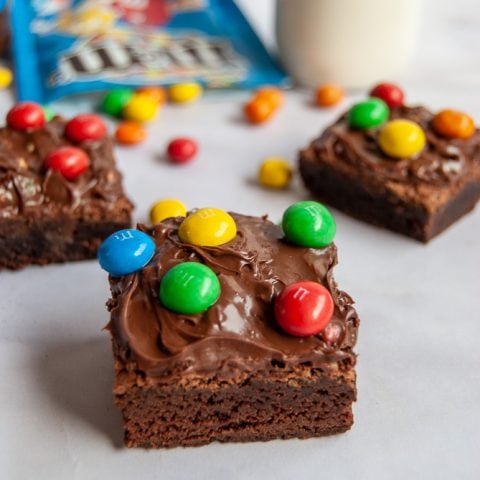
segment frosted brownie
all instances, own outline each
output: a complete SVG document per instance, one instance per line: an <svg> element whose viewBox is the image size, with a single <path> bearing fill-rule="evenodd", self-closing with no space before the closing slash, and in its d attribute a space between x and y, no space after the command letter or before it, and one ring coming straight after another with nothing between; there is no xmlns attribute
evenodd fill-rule
<svg viewBox="0 0 480 480"><path fill-rule="evenodd" d="M107 329L111 332L115 362L114 400L123 413L126 446L150 448L203 445L213 441L226 442L315 437L344 432L353 424L352 403L356 399L355 346L359 321L350 296L338 289L332 275L337 259L337 249L333 243L317 248L309 248L287 241L281 228L264 217L259 218L231 213L237 232L231 240L216 246L199 245L188 240L188 229L182 229L183 218L171 218L151 227L139 226L139 230L119 232L116 239L122 248L132 242L132 252L151 252L146 257L144 266L129 274L119 270L110 279L112 296L108 303L111 319ZM190 298L174 299L180 289L193 287L190 295L194 296L205 290L192 275L180 274L181 284L173 284L174 289L162 288L173 279L173 271L192 264L207 268L218 280L218 291L211 296L212 305L201 313L192 313ZM309 320L288 317L303 309L307 316L323 315L322 324L310 329ZM309 299L317 300L308 286L322 290L326 303L308 304ZM98 253L107 270L112 251L106 245ZM127 247L116 252L123 263L129 254Z"/></svg>

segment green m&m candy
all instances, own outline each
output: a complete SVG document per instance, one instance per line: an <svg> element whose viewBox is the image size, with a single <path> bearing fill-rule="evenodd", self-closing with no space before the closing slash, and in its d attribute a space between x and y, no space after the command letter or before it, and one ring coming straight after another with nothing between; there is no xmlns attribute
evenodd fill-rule
<svg viewBox="0 0 480 480"><path fill-rule="evenodd" d="M322 248L328 245L333 241L336 231L336 225L333 217L329 210L322 204L314 201L303 201L294 204L287 208L283 215L282 226L286 239L292 243L303 247L316 248Z"/></svg>
<svg viewBox="0 0 480 480"><path fill-rule="evenodd" d="M56 114L55 113L48 105L43 105L42 107L46 121L49 122L54 118Z"/></svg>
<svg viewBox="0 0 480 480"><path fill-rule="evenodd" d="M159 292L161 302L167 308L177 313L191 315L203 312L212 306L218 299L220 295L220 283L215 273L208 267L202 264L195 262L185 262L176 265L167 272L161 281Z"/></svg>
<svg viewBox="0 0 480 480"><path fill-rule="evenodd" d="M353 128L362 129L366 129L380 126L388 120L389 114L389 109L386 103L382 100L378 98L371 98L353 105L347 115L348 124Z"/></svg>
<svg viewBox="0 0 480 480"><path fill-rule="evenodd" d="M126 88L112 90L104 95L101 105L101 110L102 112L115 117L121 117L123 109L133 96L133 90Z"/></svg>

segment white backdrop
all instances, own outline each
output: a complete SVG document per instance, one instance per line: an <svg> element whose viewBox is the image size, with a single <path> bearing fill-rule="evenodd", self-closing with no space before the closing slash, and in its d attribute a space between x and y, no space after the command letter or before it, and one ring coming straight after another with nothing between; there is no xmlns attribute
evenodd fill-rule
<svg viewBox="0 0 480 480"><path fill-rule="evenodd" d="M349 433L331 438L250 444L211 445L206 447L165 451L126 450L121 444L121 420L111 397L112 365L109 337L102 329L108 319L104 304L108 296L107 278L94 261L0 273L0 477L11 479L233 479L434 479L480 479L480 310L479 265L480 208L427 246L363 224L336 212L340 261L336 276L341 286L355 298L362 321L358 346L359 399L355 406L355 425ZM261 190L253 181L258 162L265 156L275 154L295 159L296 151L337 116L355 96L333 111L320 111L310 106L310 92L288 92L285 106L271 123L257 128L244 125L240 112L247 93L215 93L189 108L164 107L158 120L149 127L150 137L141 147L116 151L127 189L136 205L135 220L144 221L150 204L158 198L175 195L191 206L212 206L254 214L268 213L277 221L286 206L307 196L298 180L287 193ZM421 102L435 109L451 106L467 110L480 122L480 66L478 56L480 14L476 1L431 1L427 2L418 54L409 73L397 79L405 88L411 103ZM187 134L198 139L202 150L196 162L181 168L168 165L161 159L165 144L172 136ZM271 0L242 1L271 43ZM78 102L69 101L55 106L60 112L71 113L87 108ZM2 115L12 102L5 91L0 97Z"/></svg>

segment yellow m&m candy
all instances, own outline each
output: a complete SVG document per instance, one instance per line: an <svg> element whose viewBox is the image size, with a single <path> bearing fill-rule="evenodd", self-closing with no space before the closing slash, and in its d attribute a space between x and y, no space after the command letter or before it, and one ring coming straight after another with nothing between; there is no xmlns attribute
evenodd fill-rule
<svg viewBox="0 0 480 480"><path fill-rule="evenodd" d="M289 185L292 175L292 167L286 160L280 157L270 157L265 159L260 166L258 173L258 181L263 185L270 188L281 189L285 188Z"/></svg>
<svg viewBox="0 0 480 480"><path fill-rule="evenodd" d="M9 68L2 66L0 66L0 89L3 89L9 87L12 82L13 77L12 72Z"/></svg>
<svg viewBox="0 0 480 480"><path fill-rule="evenodd" d="M215 208L202 208L191 214L180 225L178 234L181 241L187 243L200 246L218 246L227 243L235 237L237 232L236 224L233 218L225 211Z"/></svg>
<svg viewBox="0 0 480 480"><path fill-rule="evenodd" d="M157 202L153 205L150 211L150 219L152 224L157 224L168 218L179 217L185 217L187 213L186 206L180 200L176 199L165 199Z"/></svg>
<svg viewBox="0 0 480 480"><path fill-rule="evenodd" d="M169 98L171 102L178 103L188 103L192 102L196 100L200 97L202 93L202 89L201 85L193 82L189 83L181 83L170 86L168 92Z"/></svg>
<svg viewBox="0 0 480 480"><path fill-rule="evenodd" d="M147 122L153 120L157 114L158 106L157 102L149 96L141 93L134 93L123 109L122 114L125 119L141 123Z"/></svg>
<svg viewBox="0 0 480 480"><path fill-rule="evenodd" d="M409 158L419 153L425 147L426 139L423 129L417 123L403 119L389 121L381 130L378 137L379 145L383 152L392 157L397 158Z"/></svg>

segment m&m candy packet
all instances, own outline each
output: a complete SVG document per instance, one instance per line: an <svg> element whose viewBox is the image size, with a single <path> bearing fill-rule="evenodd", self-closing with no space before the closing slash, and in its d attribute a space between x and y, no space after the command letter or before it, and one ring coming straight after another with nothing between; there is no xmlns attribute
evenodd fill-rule
<svg viewBox="0 0 480 480"><path fill-rule="evenodd" d="M12 4L11 19L18 99L45 103L70 94L109 89L121 86L139 86L171 84L188 81L197 82L207 87L237 87L252 88L259 85L279 85L287 81L284 73L270 56L233 0L15 0Z"/></svg>

